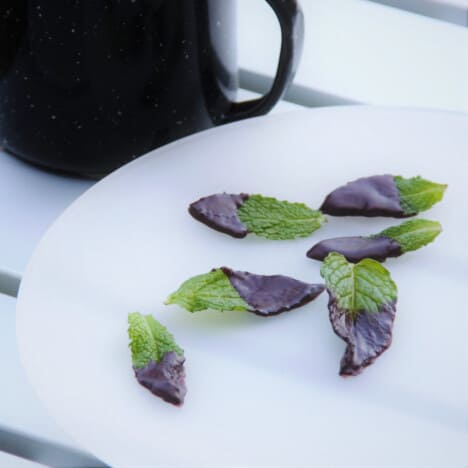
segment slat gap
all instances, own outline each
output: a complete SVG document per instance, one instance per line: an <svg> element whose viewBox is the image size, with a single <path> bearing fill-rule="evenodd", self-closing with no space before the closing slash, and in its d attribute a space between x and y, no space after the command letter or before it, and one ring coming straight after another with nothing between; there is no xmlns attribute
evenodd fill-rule
<svg viewBox="0 0 468 468"><path fill-rule="evenodd" d="M14 272L4 269L0 269L0 294L4 294L13 297L17 297L21 280L21 276Z"/></svg>

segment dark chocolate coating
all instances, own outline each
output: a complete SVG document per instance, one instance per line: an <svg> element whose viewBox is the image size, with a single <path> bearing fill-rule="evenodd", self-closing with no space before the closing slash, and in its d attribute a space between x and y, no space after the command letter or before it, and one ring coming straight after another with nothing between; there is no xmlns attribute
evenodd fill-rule
<svg viewBox="0 0 468 468"><path fill-rule="evenodd" d="M400 196L392 175L379 175L358 179L336 189L327 196L320 209L324 214L328 214L334 216L356 216L375 217L379 216L400 218L409 217L404 212L400 202Z"/></svg>
<svg viewBox="0 0 468 468"><path fill-rule="evenodd" d="M373 363L382 353L388 349L392 341L392 331L396 308L396 300L383 305L377 313L363 311L354 319L344 310L339 307L336 296L329 290L329 302L328 306L330 315L330 320L335 333L347 343L346 349L340 364L340 376L354 376L360 374L365 368Z"/></svg>
<svg viewBox="0 0 468 468"><path fill-rule="evenodd" d="M246 236L249 231L239 218L237 210L250 196L244 193L238 194L233 194L221 193L202 198L189 206L189 212L195 219L218 231L229 235L236 238L242 238Z"/></svg>
<svg viewBox="0 0 468 468"><path fill-rule="evenodd" d="M286 276L278 275L267 276L261 275L257 275L246 272L234 271L223 266L222 270L228 277L232 285L237 291L242 298L250 307L249 311L261 316L267 316L276 315L289 310L300 307L316 298L326 287L322 284L308 284Z"/></svg>
<svg viewBox="0 0 468 468"><path fill-rule="evenodd" d="M184 365L185 359L174 352L166 352L163 356L160 362L151 361L144 367L139 369L134 368L136 378L140 384L165 401L178 406L182 404L187 391L185 384L185 372Z"/></svg>
<svg viewBox="0 0 468 468"><path fill-rule="evenodd" d="M350 262L356 263L365 258L371 258L381 262L385 261L388 257L397 257L403 254L400 244L393 239L385 237L374 237L376 238L355 236L353 237L344 237L328 239L322 241L314 245L307 253L307 257L321 261L325 259L329 253L334 252L342 254Z"/></svg>

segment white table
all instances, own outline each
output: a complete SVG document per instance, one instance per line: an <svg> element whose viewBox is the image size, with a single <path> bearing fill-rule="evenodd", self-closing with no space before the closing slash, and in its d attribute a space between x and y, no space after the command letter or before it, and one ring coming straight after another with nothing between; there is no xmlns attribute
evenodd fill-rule
<svg viewBox="0 0 468 468"><path fill-rule="evenodd" d="M394 0L369 1L363 0L302 0L306 16L307 31L303 60L294 85L287 95L288 99L305 106L357 103L428 107L450 110L468 110L468 29L450 23L432 19L426 8L423 16L382 5ZM3 441L1 431L7 428L12 438L23 443L23 455L33 460L54 464L63 463L68 455L68 466L89 466L90 461L49 417L47 412L30 388L20 364L16 346L14 309L15 300L1 293L14 294L26 265L36 245L51 223L81 194L93 185L94 181L65 177L45 172L11 157L0 150L0 321L0 358L4 375L2 398L0 402L0 446ZM268 87L275 68L279 46L279 32L264 0L239 0L241 83L250 90L264 92ZM0 451L0 467L38 466ZM300 107L283 100L273 112L286 112ZM448 15L454 3L466 0L429 0L438 3L445 1L452 2L452 6L441 8ZM252 96L252 92L240 91L241 100ZM410 0L399 0L410 11Z"/></svg>

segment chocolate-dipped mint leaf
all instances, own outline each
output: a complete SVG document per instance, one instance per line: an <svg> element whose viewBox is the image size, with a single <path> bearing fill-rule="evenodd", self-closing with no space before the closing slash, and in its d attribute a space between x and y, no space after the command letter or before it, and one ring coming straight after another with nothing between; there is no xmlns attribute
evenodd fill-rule
<svg viewBox="0 0 468 468"><path fill-rule="evenodd" d="M164 326L149 315L145 316L137 312L129 314L128 319L129 326L128 331L134 372L136 378L140 384L165 401L178 406L182 404L186 393L184 364L185 360L183 351L175 342L173 337Z"/></svg>
<svg viewBox="0 0 468 468"><path fill-rule="evenodd" d="M439 222L422 219L413 219L405 222L399 225L388 228L378 234L367 237L357 237L357 236L334 238L321 241L316 244L307 252L307 256L312 259L323 261L329 253L334 252L340 253L350 262L356 263L365 258L370 258L382 262L391 257L398 257L404 253L418 249L433 241L440 233L442 229Z"/></svg>
<svg viewBox="0 0 468 468"><path fill-rule="evenodd" d="M238 210L239 216L241 220L247 227L250 232L262 237L273 240L288 240L300 237L308 237L325 223L326 219L320 211L312 209L302 203L293 203L286 201L281 201L271 197L265 197L261 195L251 195Z"/></svg>
<svg viewBox="0 0 468 468"><path fill-rule="evenodd" d="M356 216L375 217L380 216L401 218L413 216L420 212L428 209L434 204L442 199L446 186L417 177L406 179L388 174L368 177L358 179L336 189L327 196L320 209L325 214L336 216Z"/></svg>
<svg viewBox="0 0 468 468"><path fill-rule="evenodd" d="M391 345L393 323L396 310L397 288L388 271L377 261L370 259L365 259L356 264L348 263L343 255L332 253L326 257L321 269L321 273L326 282L329 298L328 305L332 326L336 334L346 342L347 346L340 365L340 376L350 376L359 374Z"/></svg>
<svg viewBox="0 0 468 468"><path fill-rule="evenodd" d="M189 206L189 212L195 219L218 231L232 236L236 238L244 238L249 232L247 228L240 219L238 215L238 208L250 197L246 194L232 194L222 193L205 197L193 203Z"/></svg>
<svg viewBox="0 0 468 468"><path fill-rule="evenodd" d="M196 276L183 283L177 291L169 296L165 304L176 304L191 312L206 310L233 311L246 311L262 316L272 316L299 307L315 299L326 287L321 284L311 284L302 282L292 278L280 275L257 275L246 272L235 271L223 266L206 274Z"/></svg>
<svg viewBox="0 0 468 468"><path fill-rule="evenodd" d="M205 197L191 204L189 208L190 214L196 219L214 229L237 238L242 238L251 233L268 239L283 240L309 236L327 220L319 211L312 209L301 203L293 203L259 195L250 195L242 193L238 195L222 193Z"/></svg>

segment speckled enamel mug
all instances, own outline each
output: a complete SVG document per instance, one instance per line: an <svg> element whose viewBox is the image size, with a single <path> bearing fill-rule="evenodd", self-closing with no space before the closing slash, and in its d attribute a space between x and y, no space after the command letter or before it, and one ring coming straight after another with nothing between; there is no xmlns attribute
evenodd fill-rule
<svg viewBox="0 0 468 468"><path fill-rule="evenodd" d="M267 113L280 98L295 72L301 51L303 38L303 17L296 0L267 0L279 19L282 32L282 43L277 74L272 88L267 95L252 101L236 103L237 77L235 23L235 0L0 0L0 145L18 157L47 168L92 177L100 177L141 155L170 141L213 126Z"/></svg>

